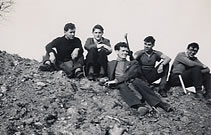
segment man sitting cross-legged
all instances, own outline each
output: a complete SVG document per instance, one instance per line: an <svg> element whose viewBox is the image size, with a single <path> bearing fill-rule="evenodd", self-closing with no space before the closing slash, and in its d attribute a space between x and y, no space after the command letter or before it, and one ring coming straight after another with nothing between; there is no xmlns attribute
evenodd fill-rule
<svg viewBox="0 0 211 135"><path fill-rule="evenodd" d="M128 61L126 60L129 51L128 46L125 42L121 42L116 44L114 48L117 54L117 60L115 60L108 62L108 66L107 69L109 81L108 81L104 84L110 86L115 86L120 90L120 94L124 101L132 108L139 109L137 110L143 109L141 110L145 109L142 104L140 100L128 86L128 83L131 82L135 89L137 91L141 94L143 98L147 101L150 106L155 107L160 107L166 111L168 112L172 110L172 109L169 104L166 103L162 101L161 100L147 84L147 83L136 77L138 69L138 63L136 60L132 61Z"/></svg>

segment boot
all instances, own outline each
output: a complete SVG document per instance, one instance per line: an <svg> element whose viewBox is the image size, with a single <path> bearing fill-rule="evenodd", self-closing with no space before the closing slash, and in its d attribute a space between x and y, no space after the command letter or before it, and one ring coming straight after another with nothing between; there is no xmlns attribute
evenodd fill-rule
<svg viewBox="0 0 211 135"><path fill-rule="evenodd" d="M160 95L165 98L167 97L167 93L164 89L160 89L159 92Z"/></svg>
<svg viewBox="0 0 211 135"><path fill-rule="evenodd" d="M204 95L205 97L208 101L209 102L211 103L211 91L209 90L210 91L206 91L206 93Z"/></svg>
<svg viewBox="0 0 211 135"><path fill-rule="evenodd" d="M200 88L196 88L195 98L199 99L203 99L203 94L201 86Z"/></svg>
<svg viewBox="0 0 211 135"><path fill-rule="evenodd" d="M156 105L156 107L160 107L161 108L167 112L169 112L173 111L172 107L167 103L161 101L161 102Z"/></svg>

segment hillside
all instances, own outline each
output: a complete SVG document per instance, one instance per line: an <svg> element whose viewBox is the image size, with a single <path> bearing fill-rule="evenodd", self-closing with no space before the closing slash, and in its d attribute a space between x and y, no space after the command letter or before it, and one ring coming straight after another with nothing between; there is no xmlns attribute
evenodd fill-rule
<svg viewBox="0 0 211 135"><path fill-rule="evenodd" d="M150 113L144 116L139 116L135 111L130 109L124 102L119 95L118 90L111 89L98 85L98 82L91 82L86 79L79 80L69 79L61 71L57 72L42 72L38 70L40 64L38 61L29 59L22 58L17 55L13 55L9 54L4 51L0 51L0 134L3 135L105 135L108 127L117 124L125 129L124 135L211 135L211 105L202 100L194 99L192 94L184 95L180 87L173 87L168 93L169 97L163 100L171 104L175 111L168 113L158 108L158 113Z"/></svg>

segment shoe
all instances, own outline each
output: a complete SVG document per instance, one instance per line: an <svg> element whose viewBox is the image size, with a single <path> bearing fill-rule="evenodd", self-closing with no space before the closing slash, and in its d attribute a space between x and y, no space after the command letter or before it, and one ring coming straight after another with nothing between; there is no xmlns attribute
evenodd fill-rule
<svg viewBox="0 0 211 135"><path fill-rule="evenodd" d="M167 82L166 86L165 87L165 91L167 92L171 89L171 85L170 82Z"/></svg>
<svg viewBox="0 0 211 135"><path fill-rule="evenodd" d="M42 64L41 66L40 64L39 70L42 71L50 71L50 72L54 70L53 66L51 65L46 64Z"/></svg>
<svg viewBox="0 0 211 135"><path fill-rule="evenodd" d="M164 89L160 89L159 92L160 95L165 98L167 97L167 94L165 90Z"/></svg>
<svg viewBox="0 0 211 135"><path fill-rule="evenodd" d="M79 71L75 73L75 77L79 79L83 78L84 76L83 72L81 71Z"/></svg>
<svg viewBox="0 0 211 135"><path fill-rule="evenodd" d="M88 80L93 81L95 80L94 75L95 74L89 74L87 77Z"/></svg>
<svg viewBox="0 0 211 135"><path fill-rule="evenodd" d="M211 91L206 91L206 94L205 92L204 96L208 102L211 102Z"/></svg>
<svg viewBox="0 0 211 135"><path fill-rule="evenodd" d="M73 77L73 75L74 74L71 73L67 74L67 77L70 79L74 78Z"/></svg>
<svg viewBox="0 0 211 135"><path fill-rule="evenodd" d="M194 94L195 98L199 99L203 99L203 94L202 93L198 93L198 92Z"/></svg>
<svg viewBox="0 0 211 135"><path fill-rule="evenodd" d="M167 103L163 102L161 102L157 104L156 107L160 107L161 108L167 112L169 112L173 111L172 107Z"/></svg>
<svg viewBox="0 0 211 135"><path fill-rule="evenodd" d="M148 108L143 105L145 104L138 104L131 106L131 108L136 109L139 115L143 116L147 114L149 111L149 109Z"/></svg>

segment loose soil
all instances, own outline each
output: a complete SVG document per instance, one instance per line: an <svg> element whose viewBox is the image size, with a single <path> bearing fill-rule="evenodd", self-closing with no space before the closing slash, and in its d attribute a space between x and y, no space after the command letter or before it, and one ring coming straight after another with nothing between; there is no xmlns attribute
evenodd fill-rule
<svg viewBox="0 0 211 135"><path fill-rule="evenodd" d="M106 135L106 133L113 125L118 125L125 129L124 135L211 135L211 105L204 99L199 100L194 98L193 94L184 95L181 87L172 87L168 93L168 98L162 99L169 103L174 109L174 111L168 113L159 108L144 116L140 116L135 110L130 109L127 105L121 98L117 89L111 89L99 85L98 82L89 81L85 78L80 80L72 79L68 79L63 72L59 71L51 72L42 72L37 69L41 65L38 61L19 57L18 55L13 55L9 54L4 51L0 51L0 135Z"/></svg>

